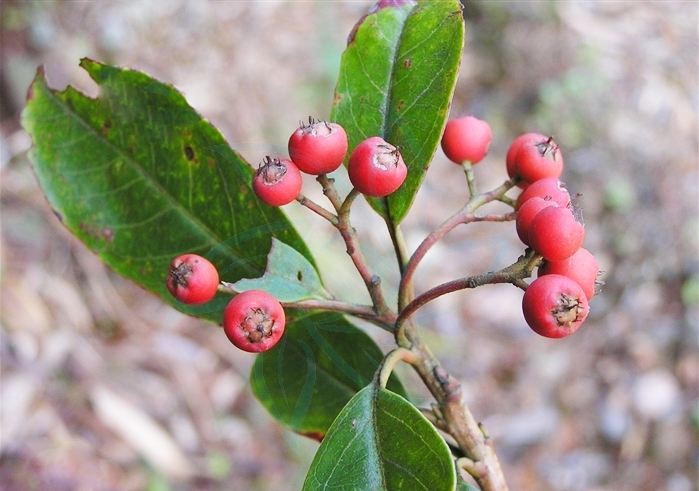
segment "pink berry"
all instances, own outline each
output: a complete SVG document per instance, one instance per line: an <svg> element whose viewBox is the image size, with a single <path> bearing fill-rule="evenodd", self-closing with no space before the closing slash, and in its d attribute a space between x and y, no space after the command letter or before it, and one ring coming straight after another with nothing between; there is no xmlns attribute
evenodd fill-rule
<svg viewBox="0 0 699 491"><path fill-rule="evenodd" d="M513 141L508 150L506 156L506 168L508 176L512 178L516 176L515 167L515 156L522 144L529 141L540 141L546 138L546 136L538 133L526 133L518 137ZM527 188L528 183L521 181L517 185L522 188Z"/></svg>
<svg viewBox="0 0 699 491"><path fill-rule="evenodd" d="M196 254L184 254L174 259L171 263L169 272L166 281L166 287L173 297L184 304L195 305L210 301L216 295L219 283L219 276L216 267L206 259Z"/></svg>
<svg viewBox="0 0 699 491"><path fill-rule="evenodd" d="M254 175L252 184L255 194L263 201L272 206L280 206L285 205L295 200L298 196L302 187L302 178L298 168L291 160L286 159L270 158L268 155L263 162L258 168Z"/></svg>
<svg viewBox="0 0 699 491"><path fill-rule="evenodd" d="M529 234L531 223L536 215L542 210L550 206L559 206L551 200L538 197L535 197L528 200L521 206L517 212L516 225L516 231L520 239L525 245L529 245Z"/></svg>
<svg viewBox="0 0 699 491"><path fill-rule="evenodd" d="M326 174L336 170L343 162L348 150L348 139L344 128L338 124L324 121L316 122L309 116L309 125L302 124L291 136L288 143L288 149L290 157L302 172L314 175Z"/></svg>
<svg viewBox="0 0 699 491"><path fill-rule="evenodd" d="M441 142L442 149L447 157L452 161L460 165L463 161L468 161L474 164L480 162L488 152L492 138L492 130L487 122L476 118L472 116L466 116L450 120L447 124Z"/></svg>
<svg viewBox="0 0 699 491"><path fill-rule="evenodd" d="M557 144L554 142L552 137L545 138L540 140L527 139L522 142L519 147L513 158L514 162L512 171L515 176L519 177L526 183L530 184L547 177L554 177L558 178L562 174L564 163L562 154Z"/></svg>
<svg viewBox="0 0 699 491"><path fill-rule="evenodd" d="M381 138L377 136L368 138L359 144L351 153L348 164L348 172L350 180L355 188L363 194L374 197L384 197L396 191L404 181L407 175L407 167L398 149Z"/></svg>
<svg viewBox="0 0 699 491"><path fill-rule="evenodd" d="M580 249L584 239L585 233L584 226L578 220L570 209L566 207L552 206L543 209L534 216L529 228L529 245L546 260L559 261L567 259Z"/></svg>
<svg viewBox="0 0 699 491"><path fill-rule="evenodd" d="M266 292L259 290L248 290L237 295L230 301L225 310L223 324L225 334L232 343L241 350L254 353L267 351L277 344L284 332L285 326L285 315L283 307L275 297Z"/></svg>
<svg viewBox="0 0 699 491"><path fill-rule="evenodd" d="M559 178L551 177L538 180L530 185L521 193L517 199L516 207L517 211L529 198L537 197L549 199L562 207L567 207L571 202L571 197L563 182Z"/></svg>
<svg viewBox="0 0 699 491"><path fill-rule="evenodd" d="M561 261L546 261L538 268L538 276L542 276L552 274L557 274L569 277L578 283L582 288L588 301L594 296L597 279L599 275L599 266L594 256L587 250L581 247L578 251L569 258Z"/></svg>
<svg viewBox="0 0 699 491"><path fill-rule="evenodd" d="M581 287L573 280L565 276L554 274L538 277L530 284L524 294L522 302L523 314L528 325L539 335L550 338L561 338L574 333L586 319L589 313L588 301Z"/></svg>

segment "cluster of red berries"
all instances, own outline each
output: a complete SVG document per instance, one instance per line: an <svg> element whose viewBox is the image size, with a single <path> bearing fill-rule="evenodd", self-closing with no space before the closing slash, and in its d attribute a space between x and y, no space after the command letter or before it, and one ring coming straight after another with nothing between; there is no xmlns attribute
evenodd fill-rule
<svg viewBox="0 0 699 491"><path fill-rule="evenodd" d="M224 312L223 326L226 336L236 347L248 352L264 352L276 345L285 331L285 314L282 306L276 298L268 293L260 290L249 290L236 295L229 303ZM219 277L217 269L210 261L196 254L184 254L172 260L165 285L173 297L183 303L190 305L202 304L212 300L218 291Z"/></svg>
<svg viewBox="0 0 699 491"><path fill-rule="evenodd" d="M339 168L347 155L348 147L347 134L341 125L324 121L315 121L309 117L309 124L302 123L289 138L288 149L290 159L266 157L255 172L252 184L254 192L262 201L273 206L281 206L289 203L299 196L302 185L301 172L312 175L328 174ZM376 136L368 138L360 143L351 153L348 163L348 172L350 180L355 188L363 194L374 197L383 197L392 193L400 187L407 175L407 168L397 147Z"/></svg>
<svg viewBox="0 0 699 491"><path fill-rule="evenodd" d="M558 179L563 171L564 161L560 149L551 137L535 133L527 133L514 140L506 154L506 167L509 178L516 178L523 191L517 199L516 231L521 241L544 258L538 270L538 277L528 287L523 298L523 312L528 325L540 335L553 338L565 337L576 331L587 317L589 310L588 300L594 295L599 268L594 256L582 246L585 230L580 217L563 182ZM455 163L469 162L476 165L487 154L492 138L492 132L488 123L471 116L467 116L448 121L442 140L442 147L447 157Z"/></svg>

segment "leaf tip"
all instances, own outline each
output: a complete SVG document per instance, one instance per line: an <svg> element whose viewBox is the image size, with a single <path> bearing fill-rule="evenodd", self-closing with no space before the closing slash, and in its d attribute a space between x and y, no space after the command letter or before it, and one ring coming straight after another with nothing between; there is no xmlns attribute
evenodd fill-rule
<svg viewBox="0 0 699 491"><path fill-rule="evenodd" d="M385 8L394 7L401 7L405 5L413 5L417 4L417 0L378 0L369 10L369 11L360 18L353 27L348 37L347 44L349 45L353 43L355 39L358 30L367 17Z"/></svg>
<svg viewBox="0 0 699 491"><path fill-rule="evenodd" d="M27 91L26 97L26 101L29 102L34 99L34 88L36 83L39 82L43 83L46 82L45 66L40 64L37 68L37 72L34 79L30 85Z"/></svg>

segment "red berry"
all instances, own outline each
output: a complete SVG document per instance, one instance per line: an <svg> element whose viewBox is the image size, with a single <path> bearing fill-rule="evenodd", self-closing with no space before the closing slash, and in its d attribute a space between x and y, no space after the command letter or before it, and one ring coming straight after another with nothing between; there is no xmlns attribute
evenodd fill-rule
<svg viewBox="0 0 699 491"><path fill-rule="evenodd" d="M529 245L529 234L531 223L535 216L542 210L550 206L558 206L556 203L549 199L535 197L528 200L521 206L517 212L516 225L516 231L520 239L525 245Z"/></svg>
<svg viewBox="0 0 699 491"><path fill-rule="evenodd" d="M166 279L166 287L173 297L185 304L193 305L205 303L213 299L217 292L219 281L218 271L213 264L206 259L196 254L184 254L174 259L171 263L169 272Z"/></svg>
<svg viewBox="0 0 699 491"><path fill-rule="evenodd" d="M541 139L526 139L520 144L519 148L513 157L514 163L512 171L514 176L520 177L524 182L530 184L541 179L549 177L558 177L562 174L564 162L562 154L557 144L554 142L552 137Z"/></svg>
<svg viewBox="0 0 699 491"><path fill-rule="evenodd" d="M511 178L515 177L515 156L522 144L528 141L540 141L547 138L546 136L538 133L526 133L518 137L513 141L508 150L506 156L506 167L508 176ZM517 185L526 189L527 183L521 180Z"/></svg>
<svg viewBox="0 0 699 491"><path fill-rule="evenodd" d="M551 177L538 180L527 187L517 198L516 209L518 209L529 199L537 196L541 198L547 198L554 202L560 206L565 207L569 206L571 199L570 195L563 182L554 177Z"/></svg>
<svg viewBox="0 0 699 491"><path fill-rule="evenodd" d="M544 261L543 265L538 268L538 276L542 276L552 274L557 274L569 277L575 281L581 286L586 297L589 301L594 296L597 278L599 274L599 267L597 262L593 255L588 251L581 247L574 255L567 259L560 261Z"/></svg>
<svg viewBox="0 0 699 491"><path fill-rule="evenodd" d="M529 233L529 245L546 260L559 261L567 259L580 249L585 235L584 226L578 220L570 209L566 207L551 206L543 209L537 213L530 224Z"/></svg>
<svg viewBox="0 0 699 491"><path fill-rule="evenodd" d="M225 334L232 343L241 350L254 353L267 351L273 347L283 335L285 327L285 315L283 307L275 297L266 292L259 290L248 290L237 295L230 301L225 310L223 324Z"/></svg>
<svg viewBox="0 0 699 491"><path fill-rule="evenodd" d="M354 150L350 156L348 164L348 172L350 180L355 188L363 194L374 197L384 197L396 191L404 181L407 175L407 167L398 149L384 140L380 137L370 137L359 144Z"/></svg>
<svg viewBox="0 0 699 491"><path fill-rule="evenodd" d="M291 136L288 143L288 148L290 157L302 172L314 175L326 174L336 170L343 162L348 150L348 139L344 128L338 124L324 121L316 122L309 116L309 125L302 124Z"/></svg>
<svg viewBox="0 0 699 491"><path fill-rule="evenodd" d="M542 336L552 338L559 338L567 336L575 332L585 320L589 313L588 301L581 287L573 280L565 276L554 274L538 277L530 284L524 294L522 302L523 314L528 325L537 333Z"/></svg>
<svg viewBox="0 0 699 491"><path fill-rule="evenodd" d="M480 162L488 152L492 138L492 130L487 122L471 116L460 117L449 121L446 126L442 137L441 144L443 150L446 156L452 161L459 164L465 161L469 161L473 164Z"/></svg>
<svg viewBox="0 0 699 491"><path fill-rule="evenodd" d="M289 203L295 200L298 196L302 187L302 179L300 171L292 161L285 159L271 158L267 156L257 169L254 175L252 184L254 192L261 200L270 205L275 206L281 206Z"/></svg>

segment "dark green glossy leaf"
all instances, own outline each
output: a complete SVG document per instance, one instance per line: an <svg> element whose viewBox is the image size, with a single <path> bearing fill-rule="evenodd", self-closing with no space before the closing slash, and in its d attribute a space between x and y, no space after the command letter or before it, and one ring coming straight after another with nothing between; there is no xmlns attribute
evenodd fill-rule
<svg viewBox="0 0 699 491"><path fill-rule="evenodd" d="M368 199L375 210L395 224L399 223L407 213L440 141L456 81L463 44L464 28L461 13L461 6L458 0L422 1L418 3L397 1L386 3L398 5L384 7L365 17L356 28L343 55L332 112L331 119L343 125L347 131L351 148L369 136L381 136L388 142L401 147L401 152L409 169L407 180L400 189L385 199Z"/></svg>
<svg viewBox="0 0 699 491"><path fill-rule="evenodd" d="M288 326L285 335L275 348L258 356L251 373L251 384L253 392L271 414L283 424L295 431L320 440L335 418L351 398L371 381L383 357L381 350L367 334L352 325L342 315L331 313L317 313L299 318ZM398 393L405 395L405 390L393 375L387 386Z"/></svg>
<svg viewBox="0 0 699 491"><path fill-rule="evenodd" d="M254 289L262 290L268 292L281 302L295 302L307 299L327 299L332 298L323 287L320 279L314 267L302 254L278 240L273 239L271 250L269 254L265 273L261 278L253 279L243 279L231 286L238 292Z"/></svg>
<svg viewBox="0 0 699 491"><path fill-rule="evenodd" d="M100 97L92 100L69 86L63 93L50 90L41 70L30 88L27 105L22 115L22 124L35 142L30 156L42 188L59 219L105 262L117 272L156 293L180 310L218 322L228 299L220 297L202 306L187 307L173 300L165 288L164 281L171 259L184 252L193 252L207 257L218 267L222 281L234 282L244 277L258 277L264 270L272 237L277 237L298 250L310 260L310 254L289 221L279 209L267 206L255 197L251 190L252 169L225 141L219 131L197 114L174 88L137 71L113 67L85 59L80 64L100 86Z"/></svg>
<svg viewBox="0 0 699 491"><path fill-rule="evenodd" d="M372 384L360 391L347 405L333 423L314 458L304 484L303 491L332 489L338 491L453 491L455 486L455 470L452 457L446 443L433 426L413 405L398 395Z"/></svg>

